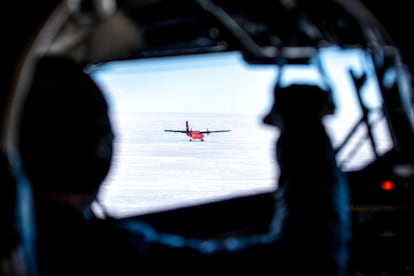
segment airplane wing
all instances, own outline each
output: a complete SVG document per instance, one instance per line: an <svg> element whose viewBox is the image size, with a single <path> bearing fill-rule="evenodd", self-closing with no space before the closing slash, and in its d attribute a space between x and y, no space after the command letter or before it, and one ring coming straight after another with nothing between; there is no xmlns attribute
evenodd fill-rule
<svg viewBox="0 0 414 276"><path fill-rule="evenodd" d="M208 130L206 131L192 131L194 132L198 132L204 134L212 133L223 132L230 132L230 130L214 130L210 131ZM168 132L184 133L188 133L187 132L186 130L174 130L166 129L163 131Z"/></svg>
<svg viewBox="0 0 414 276"><path fill-rule="evenodd" d="M166 129L163 131L168 132L174 132L183 133L187 133L187 131L185 130L172 130Z"/></svg>
<svg viewBox="0 0 414 276"><path fill-rule="evenodd" d="M230 132L230 130L211 130L213 131L208 130L206 131L200 131L200 133L209 134L210 133L225 132Z"/></svg>

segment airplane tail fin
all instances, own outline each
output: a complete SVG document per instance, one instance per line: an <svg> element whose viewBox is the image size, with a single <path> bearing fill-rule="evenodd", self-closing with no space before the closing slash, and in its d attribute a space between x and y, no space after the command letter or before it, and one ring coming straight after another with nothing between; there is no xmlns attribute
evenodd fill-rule
<svg viewBox="0 0 414 276"><path fill-rule="evenodd" d="M190 122L186 121L186 127L187 135L189 135L190 131L189 123Z"/></svg>

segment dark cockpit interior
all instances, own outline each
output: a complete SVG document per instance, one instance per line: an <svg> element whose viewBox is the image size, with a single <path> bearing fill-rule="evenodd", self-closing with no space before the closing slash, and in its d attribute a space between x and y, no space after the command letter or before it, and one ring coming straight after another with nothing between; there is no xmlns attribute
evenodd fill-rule
<svg viewBox="0 0 414 276"><path fill-rule="evenodd" d="M412 88L412 74L414 63L406 29L410 27L402 18L409 20L407 4L349 0L258 0L254 1L236 0L52 0L39 3L32 1L17 1L28 8L10 7L15 14L12 22L27 22L17 28L10 28L6 34L7 60L4 75L7 83L3 83L1 97L2 125L1 129L2 149L13 167L18 166L16 145L17 129L23 102L32 79L35 60L41 56L56 55L64 56L80 64L92 77L114 65L121 67L131 62L150 62L173 58L223 56L236 54L245 67L265 66L274 70L276 78L271 80L272 86L283 86L285 78L292 69L303 68L313 70L317 76L320 84L330 91L333 105L326 123L331 126L337 163L348 177L351 197L352 239L350 245L351 256L348 275L411 275L413 271L413 229L412 225L414 168L414 96ZM232 233L249 233L266 230L273 213L273 187L265 191L235 194L221 198L204 200L174 208L154 209L149 212L134 211L122 216L121 220L141 220L152 224L161 230L188 236L205 237L219 237ZM14 249L23 244L23 258L30 259L32 236L29 219L31 202L28 198L25 179L18 168L18 180L11 189L9 180L1 180L1 192L12 193L17 202L1 207L5 214L1 219L1 247ZM341 66L341 78L335 79L335 66L346 61L351 52L359 53L356 65ZM255 117L259 124L272 125L266 109ZM13 267L9 253L5 252L1 257ZM306 73L289 81L304 81ZM224 96L215 96L215 102L224 101ZM237 171L232 177L235 182L240 181ZM182 180L167 179L170 185ZM157 97L160 102L172 96ZM180 70L188 65L177 63ZM211 139L227 136L211 135ZM158 163L160 170L169 171ZM188 167L179 169L186 174ZM352 101L345 101L347 94Z"/></svg>

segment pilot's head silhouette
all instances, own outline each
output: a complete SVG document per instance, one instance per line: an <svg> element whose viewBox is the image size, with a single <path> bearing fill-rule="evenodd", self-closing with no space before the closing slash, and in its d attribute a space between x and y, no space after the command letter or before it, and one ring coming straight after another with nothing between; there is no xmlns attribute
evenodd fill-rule
<svg viewBox="0 0 414 276"><path fill-rule="evenodd" d="M272 107L268 114L264 117L263 122L266 124L276 126L282 129L287 123L290 125L302 125L312 121L318 122L325 115L333 113L335 108L330 91L314 84L292 84L287 86L283 86L276 85L274 89L274 102Z"/></svg>
<svg viewBox="0 0 414 276"><path fill-rule="evenodd" d="M100 89L87 74L83 72L82 67L63 57L50 57L42 57L36 65L33 82L25 102L20 123L19 136L19 147L23 167L35 191L41 191L96 192L107 174L111 164L113 135L108 113L107 103Z"/></svg>

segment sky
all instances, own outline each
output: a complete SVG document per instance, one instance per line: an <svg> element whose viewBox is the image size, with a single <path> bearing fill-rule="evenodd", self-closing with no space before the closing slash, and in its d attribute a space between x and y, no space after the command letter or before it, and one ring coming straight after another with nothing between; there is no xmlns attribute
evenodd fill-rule
<svg viewBox="0 0 414 276"><path fill-rule="evenodd" d="M108 63L92 70L92 75L106 92L113 110L151 112L180 112L239 113L258 114L267 111L273 102L272 92L279 70L275 65L247 65L239 53L226 53L224 54L200 55L185 57L159 58L137 61L125 61ZM351 67L359 73L365 65L365 55L353 49L343 54L333 49L327 51L322 58L324 63L328 58L332 61L326 64L325 75L320 73L315 66L292 67L283 71L283 78L287 81L297 80L301 81L310 80L320 83L321 76L331 82L335 90L340 84L342 90L352 90L346 70ZM367 67L367 71L369 74L371 69Z"/></svg>
<svg viewBox="0 0 414 276"><path fill-rule="evenodd" d="M109 64L94 74L105 90L116 97L117 101L114 105L114 109L125 111L178 112L239 113L258 113L264 108L276 75L274 68L269 66L259 66L249 67L241 62L239 55L218 55L211 57L204 56L196 58L180 58L156 59L147 61L129 62L121 64ZM233 97L232 101L228 101L228 97ZM259 104L250 104L254 102Z"/></svg>

